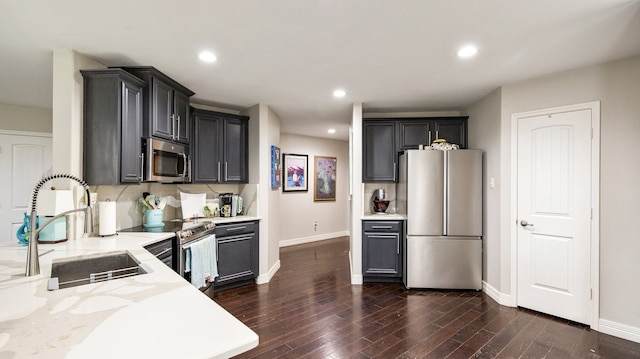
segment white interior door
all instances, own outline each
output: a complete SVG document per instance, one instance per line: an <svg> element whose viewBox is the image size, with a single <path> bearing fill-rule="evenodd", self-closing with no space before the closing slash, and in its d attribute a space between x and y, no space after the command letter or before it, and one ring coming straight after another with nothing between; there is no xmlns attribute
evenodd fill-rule
<svg viewBox="0 0 640 359"><path fill-rule="evenodd" d="M591 323L591 215L592 211L591 186L592 119L590 110L576 110L518 119L517 156L517 228L517 302L520 306L586 324Z"/></svg>
<svg viewBox="0 0 640 359"><path fill-rule="evenodd" d="M51 172L52 154L52 137L48 137L16 134L0 134L0 169L3 174L0 178L0 243L18 243L16 232L23 222L25 212L29 212L29 203L32 190L36 183Z"/></svg>

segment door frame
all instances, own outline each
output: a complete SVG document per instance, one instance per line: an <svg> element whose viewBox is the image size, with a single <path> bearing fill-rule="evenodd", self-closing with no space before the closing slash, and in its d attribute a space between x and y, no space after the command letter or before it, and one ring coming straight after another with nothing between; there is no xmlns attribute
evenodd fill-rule
<svg viewBox="0 0 640 359"><path fill-rule="evenodd" d="M511 305L517 308L518 304L517 292L518 284L518 268L517 253L518 245L517 236L518 222L517 218L518 198L517 178L518 160L518 120L523 118L582 110L591 110L592 135L591 148L591 194L592 202L590 274L591 296L591 307L590 328L598 331L599 315L599 301L600 277L599 272L600 250L600 166L600 101L590 102L511 114L511 209L510 213L511 261Z"/></svg>

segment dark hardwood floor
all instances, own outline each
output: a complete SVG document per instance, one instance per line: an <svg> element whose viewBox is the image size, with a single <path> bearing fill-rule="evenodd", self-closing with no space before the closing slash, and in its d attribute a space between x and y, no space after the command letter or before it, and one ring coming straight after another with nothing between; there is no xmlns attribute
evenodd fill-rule
<svg viewBox="0 0 640 359"><path fill-rule="evenodd" d="M640 358L640 344L592 331L587 327L531 311L501 306L482 292L466 291L406 290L403 285L390 283L366 283L362 286L350 284L348 238L339 238L315 243L281 248L281 268L268 284L247 286L216 293L215 301L254 330L261 337L259 346L237 358L521 358Z"/></svg>

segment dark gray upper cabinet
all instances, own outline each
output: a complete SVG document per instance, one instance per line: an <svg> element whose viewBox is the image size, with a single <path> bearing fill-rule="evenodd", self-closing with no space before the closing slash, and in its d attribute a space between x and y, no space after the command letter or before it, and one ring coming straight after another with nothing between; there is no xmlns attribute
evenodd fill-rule
<svg viewBox="0 0 640 359"><path fill-rule="evenodd" d="M435 139L444 139L448 142L458 144L462 148L467 148L467 121L468 117L443 117L439 118L423 118L397 119L398 145L398 151L410 149L417 149L421 145L430 145Z"/></svg>
<svg viewBox="0 0 640 359"><path fill-rule="evenodd" d="M397 157L395 140L396 138L396 125L394 121L372 120L363 121L363 182L396 182L396 171Z"/></svg>
<svg viewBox="0 0 640 359"><path fill-rule="evenodd" d="M84 180L91 185L115 185L123 183L142 182L142 153L141 146L144 81L120 69L112 68L100 70L81 70L84 86L83 123L83 162Z"/></svg>
<svg viewBox="0 0 640 359"><path fill-rule="evenodd" d="M378 119L363 119L363 182L397 182L397 164L399 152L409 149L418 149L420 145L430 145L436 138L445 139L450 143L458 144L462 148L467 148L467 126L468 116L454 117L410 118Z"/></svg>
<svg viewBox="0 0 640 359"><path fill-rule="evenodd" d="M248 117L197 109L192 109L194 127L192 151L192 182L197 183L248 183Z"/></svg>
<svg viewBox="0 0 640 359"><path fill-rule="evenodd" d="M141 67L122 67L127 71L144 80L147 85L144 97L144 116L143 137L155 137L185 144L189 144L191 132L191 120L189 112L189 99L194 93L153 67L149 66Z"/></svg>

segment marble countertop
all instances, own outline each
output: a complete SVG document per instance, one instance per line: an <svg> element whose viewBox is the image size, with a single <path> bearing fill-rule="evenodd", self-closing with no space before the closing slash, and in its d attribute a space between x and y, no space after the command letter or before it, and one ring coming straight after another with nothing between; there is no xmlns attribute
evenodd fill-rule
<svg viewBox="0 0 640 359"><path fill-rule="evenodd" d="M370 213L366 213L361 216L360 220L406 220L406 215L402 214L393 214L389 213L381 214Z"/></svg>
<svg viewBox="0 0 640 359"><path fill-rule="evenodd" d="M26 246L0 246L0 357L17 358L228 358L258 346L257 334L141 247L171 237L173 233L121 233L113 238L85 237L64 243L39 245L41 275L25 277ZM127 249L136 259L152 270L147 274L53 291L47 291L47 281L51 273L52 259Z"/></svg>

